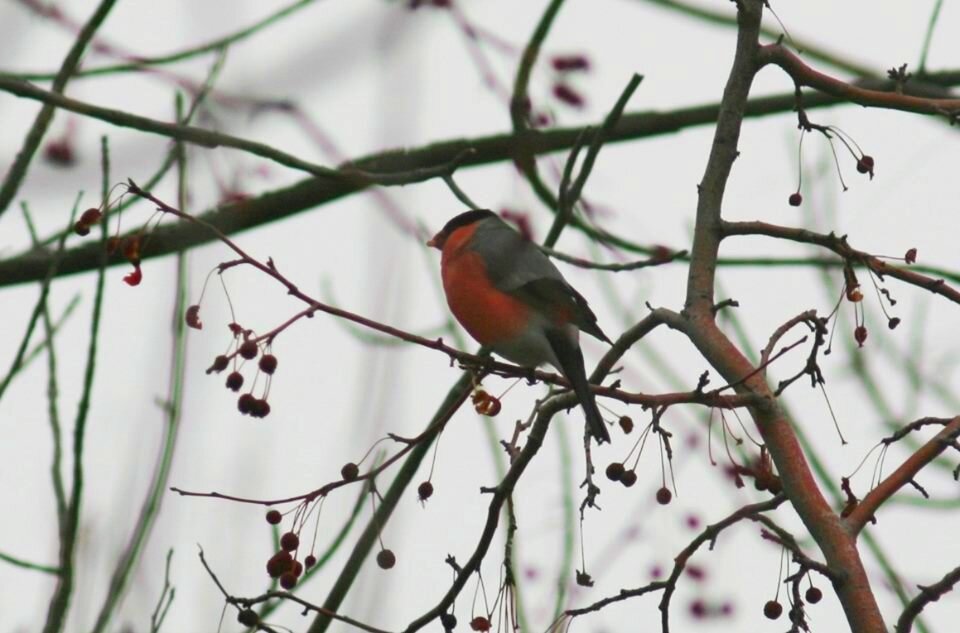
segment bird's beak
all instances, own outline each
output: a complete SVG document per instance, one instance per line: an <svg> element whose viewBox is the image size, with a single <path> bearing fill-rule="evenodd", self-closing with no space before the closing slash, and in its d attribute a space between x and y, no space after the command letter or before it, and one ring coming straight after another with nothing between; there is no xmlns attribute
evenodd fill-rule
<svg viewBox="0 0 960 633"><path fill-rule="evenodd" d="M440 234L436 235L426 242L426 246L434 248L441 249L441 245L438 239L439 235Z"/></svg>

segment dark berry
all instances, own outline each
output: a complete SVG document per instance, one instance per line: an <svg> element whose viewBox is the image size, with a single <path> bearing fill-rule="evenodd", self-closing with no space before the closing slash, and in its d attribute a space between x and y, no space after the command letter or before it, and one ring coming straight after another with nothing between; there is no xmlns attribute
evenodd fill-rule
<svg viewBox="0 0 960 633"><path fill-rule="evenodd" d="M822 592L819 588L811 586L806 590L805 595L805 599L808 603L813 604L819 603L823 596Z"/></svg>
<svg viewBox="0 0 960 633"><path fill-rule="evenodd" d="M296 550L299 545L299 538L294 532L287 532L282 535L280 541L281 547L287 552Z"/></svg>
<svg viewBox="0 0 960 633"><path fill-rule="evenodd" d="M264 399L254 399L250 413L252 417L261 418L265 417L269 414L271 409L269 403Z"/></svg>
<svg viewBox="0 0 960 633"><path fill-rule="evenodd" d="M185 322L190 328L201 330L203 326L199 316L200 305L190 305L185 312Z"/></svg>
<svg viewBox="0 0 960 633"><path fill-rule="evenodd" d="M610 481L617 482L621 480L625 472L625 469L623 464L619 462L612 462L607 467L605 472L606 476Z"/></svg>
<svg viewBox="0 0 960 633"><path fill-rule="evenodd" d="M228 375L225 384L227 388L235 392L240 390L244 382L244 377L240 372L234 371Z"/></svg>
<svg viewBox="0 0 960 633"><path fill-rule="evenodd" d="M770 600L765 603L763 610L764 616L771 620L775 620L779 618L784 610L782 606L777 600Z"/></svg>
<svg viewBox="0 0 960 633"><path fill-rule="evenodd" d="M423 481L418 487L418 495L420 500L424 501L431 497L434 491L433 484L429 481Z"/></svg>
<svg viewBox="0 0 960 633"><path fill-rule="evenodd" d="M457 619L455 615L451 613L443 613L440 617L440 621L442 625L446 631L451 631L456 627L457 623Z"/></svg>
<svg viewBox="0 0 960 633"><path fill-rule="evenodd" d="M356 479L359 475L359 468L357 464L351 462L344 465L341 470L341 474L342 478L346 481L352 481Z"/></svg>
<svg viewBox="0 0 960 633"><path fill-rule="evenodd" d="M701 599L697 599L690 603L689 610L692 617L696 619L704 619L708 614L708 609L706 603Z"/></svg>
<svg viewBox="0 0 960 633"><path fill-rule="evenodd" d="M308 569L314 566L318 562L315 556L311 554L306 557L304 561L304 567Z"/></svg>
<svg viewBox="0 0 960 633"><path fill-rule="evenodd" d="M670 490L666 487L661 487L656 493L656 499L658 503L662 505L666 505L670 503L672 499L672 494Z"/></svg>
<svg viewBox="0 0 960 633"><path fill-rule="evenodd" d="M857 162L857 171L862 174L872 173L874 168L875 162L873 157L869 155L864 154Z"/></svg>
<svg viewBox="0 0 960 633"><path fill-rule="evenodd" d="M237 618L239 623L247 627L255 627L259 622L259 617L255 611L249 608L247 608L240 611Z"/></svg>
<svg viewBox="0 0 960 633"><path fill-rule="evenodd" d="M888 325L889 329L893 330L894 329L900 324L901 320L899 317L893 317L888 320Z"/></svg>
<svg viewBox="0 0 960 633"><path fill-rule="evenodd" d="M292 572L298 579L302 574L304 569L304 565L298 561L294 561Z"/></svg>
<svg viewBox="0 0 960 633"><path fill-rule="evenodd" d="M703 581L706 577L706 572L704 568L697 565L688 565L685 569L686 574L692 579L696 581Z"/></svg>
<svg viewBox="0 0 960 633"><path fill-rule="evenodd" d="M280 585L283 589L287 590L291 590L296 586L297 582L297 577L292 571L288 571L280 576Z"/></svg>
<svg viewBox="0 0 960 633"><path fill-rule="evenodd" d="M238 409L243 415L250 414L252 411L256 400L251 393L245 393L240 396L238 400Z"/></svg>
<svg viewBox="0 0 960 633"><path fill-rule="evenodd" d="M218 355L214 360L212 365L208 368L206 373L208 374L216 372L218 373L226 369L229 363L227 356L223 355Z"/></svg>
<svg viewBox="0 0 960 633"><path fill-rule="evenodd" d="M392 550L384 549L377 554L376 561L379 567L385 570L393 568L396 562L396 557Z"/></svg>
<svg viewBox="0 0 960 633"><path fill-rule="evenodd" d="M82 214L78 222L90 227L99 222L102 218L102 214L98 208L87 208Z"/></svg>
<svg viewBox="0 0 960 633"><path fill-rule="evenodd" d="M255 358L257 356L259 349L257 343L252 340L245 340L240 346L238 352L244 358L248 360Z"/></svg>
<svg viewBox="0 0 960 633"><path fill-rule="evenodd" d="M634 427L633 419L628 416L621 416L619 419L618 424L625 434L630 434Z"/></svg>
<svg viewBox="0 0 960 633"><path fill-rule="evenodd" d="M561 72L589 70L589 61L584 55L569 55L561 56L557 55L551 59L551 64L556 71Z"/></svg>
<svg viewBox="0 0 960 633"><path fill-rule="evenodd" d="M790 195L788 199L788 203L792 206L797 207L801 205L802 201L802 196L799 192L795 192Z"/></svg>
<svg viewBox="0 0 960 633"><path fill-rule="evenodd" d="M859 347L863 347L868 335L866 327L862 325L856 327L854 333L854 337Z"/></svg>
<svg viewBox="0 0 960 633"><path fill-rule="evenodd" d="M266 520L270 525L275 525L280 523L282 519L281 513L277 510L273 509L274 510L269 510L266 514Z"/></svg>
<svg viewBox="0 0 960 633"><path fill-rule="evenodd" d="M268 573L272 578L276 578L292 569L293 565L293 557L286 551L280 551L273 555L268 561L266 567Z"/></svg>
<svg viewBox="0 0 960 633"><path fill-rule="evenodd" d="M558 100L574 108L580 108L584 106L584 100L583 96L569 85L564 83L556 83L553 87L553 94Z"/></svg>
<svg viewBox="0 0 960 633"><path fill-rule="evenodd" d="M277 367L277 358L271 354L267 354L262 356L259 362L259 366L260 370L269 375L272 375L275 371Z"/></svg>
<svg viewBox="0 0 960 633"><path fill-rule="evenodd" d="M577 569L575 576L577 585L585 587L594 587L594 581L588 572Z"/></svg>
<svg viewBox="0 0 960 633"><path fill-rule="evenodd" d="M638 478L637 473L633 470L628 470L623 473L620 479L621 484L628 488L633 486L637 482Z"/></svg>
<svg viewBox="0 0 960 633"><path fill-rule="evenodd" d="M82 236L87 236L90 232L90 228L89 226L78 221L74 225L74 231L77 235Z"/></svg>
<svg viewBox="0 0 960 633"><path fill-rule="evenodd" d="M62 139L49 142L44 150L44 158L50 163L59 167L67 167L72 165L75 161L75 155L71 143Z"/></svg>

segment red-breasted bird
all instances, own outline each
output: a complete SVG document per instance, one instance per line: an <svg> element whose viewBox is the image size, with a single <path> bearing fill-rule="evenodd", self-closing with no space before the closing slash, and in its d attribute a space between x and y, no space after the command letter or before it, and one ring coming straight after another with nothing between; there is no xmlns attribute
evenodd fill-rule
<svg viewBox="0 0 960 633"><path fill-rule="evenodd" d="M474 339L510 361L530 368L549 363L568 379L583 408L590 433L600 442L610 442L610 437L587 381L583 357L579 344L579 332L583 331L605 342L611 342L597 324L597 319L583 296L570 286L546 255L534 244L489 210L472 210L453 217L427 244L442 251L441 275L448 304L454 316Z"/></svg>

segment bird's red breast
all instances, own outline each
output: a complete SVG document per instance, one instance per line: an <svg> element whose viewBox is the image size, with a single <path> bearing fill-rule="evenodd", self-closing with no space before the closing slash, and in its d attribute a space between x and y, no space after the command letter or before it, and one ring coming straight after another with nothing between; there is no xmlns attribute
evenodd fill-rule
<svg viewBox="0 0 960 633"><path fill-rule="evenodd" d="M442 249L441 275L449 307L457 319L475 340L485 345L493 345L516 337L522 333L528 324L532 309L520 300L494 287L489 278L483 257L469 248L469 243L477 227L475 223L457 229L447 237Z"/></svg>

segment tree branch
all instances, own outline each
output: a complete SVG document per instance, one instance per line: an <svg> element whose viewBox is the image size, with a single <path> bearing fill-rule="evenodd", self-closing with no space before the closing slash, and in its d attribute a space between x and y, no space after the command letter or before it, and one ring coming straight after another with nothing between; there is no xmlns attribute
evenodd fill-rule
<svg viewBox="0 0 960 633"><path fill-rule="evenodd" d="M796 55L780 44L773 44L759 47L758 60L761 66L772 64L779 66L791 77L798 86L807 86L845 101L869 107L876 107L924 114L943 115L954 121L960 111L960 99L948 98L919 97L896 91L887 92L864 88L834 78L819 72L808 66Z"/></svg>
<svg viewBox="0 0 960 633"><path fill-rule="evenodd" d="M950 421L939 433L910 456L892 473L867 494L846 518L845 523L851 533L855 535L859 533L881 505L902 487L912 481L918 472L947 448L960 434L960 415Z"/></svg>
<svg viewBox="0 0 960 633"><path fill-rule="evenodd" d="M896 267L875 256L850 246L845 236L838 236L833 233L821 234L805 229L781 226L759 221L749 221L733 222L723 221L722 226L723 236L742 235L763 235L803 243L813 244L828 249L847 261L865 266L880 277L889 276L944 297L955 303L960 304L960 291L947 285L942 278L934 278L911 270L907 267Z"/></svg>

